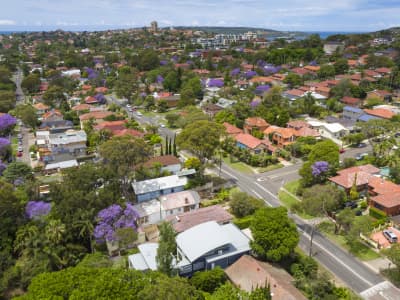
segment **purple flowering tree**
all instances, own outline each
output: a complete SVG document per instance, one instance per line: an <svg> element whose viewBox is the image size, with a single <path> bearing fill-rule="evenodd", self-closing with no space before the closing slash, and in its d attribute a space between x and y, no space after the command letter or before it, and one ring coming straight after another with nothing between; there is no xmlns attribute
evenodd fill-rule
<svg viewBox="0 0 400 300"><path fill-rule="evenodd" d="M163 76L159 75L157 75L156 80L157 83L161 84L165 81L164 80Z"/></svg>
<svg viewBox="0 0 400 300"><path fill-rule="evenodd" d="M116 204L110 206L100 211L97 216L98 223L94 230L94 236L97 242L100 243L106 241L112 242L115 241L119 241L116 232L120 229L131 228L136 231L137 227L137 223L136 222L139 217L139 214L132 204L128 203L127 202L124 210L120 205Z"/></svg>
<svg viewBox="0 0 400 300"><path fill-rule="evenodd" d="M245 72L244 76L248 79L249 79L257 75L257 72L255 71L249 71Z"/></svg>
<svg viewBox="0 0 400 300"><path fill-rule="evenodd" d="M224 84L223 80L219 79L217 79L211 78L208 82L208 87L216 87L220 88L224 86Z"/></svg>
<svg viewBox="0 0 400 300"><path fill-rule="evenodd" d="M230 73L230 74L232 77L236 76L240 74L240 68L237 68L233 69Z"/></svg>
<svg viewBox="0 0 400 300"><path fill-rule="evenodd" d="M40 219L45 216L49 214L51 210L51 204L43 201L29 201L26 206L25 210L26 214L29 219L33 219L35 220Z"/></svg>
<svg viewBox="0 0 400 300"><path fill-rule="evenodd" d="M329 163L325 161L316 161L311 167L312 171L312 175L315 177L320 177L325 175L329 170Z"/></svg>
<svg viewBox="0 0 400 300"><path fill-rule="evenodd" d="M101 93L97 93L94 97L100 104L104 104L106 103L106 99L104 95Z"/></svg>
<svg viewBox="0 0 400 300"><path fill-rule="evenodd" d="M12 116L8 114L4 114L0 116L0 134L4 134L3 135L7 134L10 129L15 125L17 120Z"/></svg>

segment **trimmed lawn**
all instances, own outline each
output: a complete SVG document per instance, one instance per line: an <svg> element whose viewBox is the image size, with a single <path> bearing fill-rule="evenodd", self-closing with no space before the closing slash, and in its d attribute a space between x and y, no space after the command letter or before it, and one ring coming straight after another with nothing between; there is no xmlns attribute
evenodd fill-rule
<svg viewBox="0 0 400 300"><path fill-rule="evenodd" d="M293 205L294 205L300 202L299 201L289 194L284 191L280 190L278 196L280 201L283 205L284 206L288 208L288 210L291 210ZM314 217L303 212L297 211L296 210L296 214L298 214L301 218L306 219L313 219Z"/></svg>
<svg viewBox="0 0 400 300"><path fill-rule="evenodd" d="M224 163L228 165L232 168L238 171L243 172L249 174L253 174L254 172L253 168L244 163L239 161L231 162L231 159L228 157L224 157L222 158L224 162Z"/></svg>
<svg viewBox="0 0 400 300"><path fill-rule="evenodd" d="M300 180L297 180L289 182L284 185L284 188L293 194L296 195L298 189L300 184Z"/></svg>
<svg viewBox="0 0 400 300"><path fill-rule="evenodd" d="M335 226L332 222L323 222L317 227L321 232L332 241L363 261L367 261L380 258L381 256L360 241L355 242L352 246L348 245L344 236L340 234L334 234L334 230Z"/></svg>
<svg viewBox="0 0 400 300"><path fill-rule="evenodd" d="M262 167L256 168L257 172L262 173L270 171L284 167L283 164L280 163L276 164L270 165L266 167Z"/></svg>

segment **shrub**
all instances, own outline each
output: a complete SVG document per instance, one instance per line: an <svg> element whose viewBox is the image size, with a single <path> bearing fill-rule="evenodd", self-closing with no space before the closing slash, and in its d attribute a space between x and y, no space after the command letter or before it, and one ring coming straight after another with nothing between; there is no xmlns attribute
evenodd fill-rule
<svg viewBox="0 0 400 300"><path fill-rule="evenodd" d="M365 209L368 207L367 201L362 201L360 204L360 208L364 210Z"/></svg>
<svg viewBox="0 0 400 300"><path fill-rule="evenodd" d="M200 272L196 272L190 281L192 285L194 285L196 288L201 290L205 292L212 293L218 288L225 283L226 279L225 275L224 270L219 267L217 267L211 270Z"/></svg>
<svg viewBox="0 0 400 300"><path fill-rule="evenodd" d="M372 217L379 220L384 219L386 220L387 218L387 214L384 212L376 208L372 207L370 207L369 214Z"/></svg>
<svg viewBox="0 0 400 300"><path fill-rule="evenodd" d="M250 225L253 219L253 217L252 215L242 218L238 219L234 219L233 223L240 229L242 230L243 229L249 228Z"/></svg>

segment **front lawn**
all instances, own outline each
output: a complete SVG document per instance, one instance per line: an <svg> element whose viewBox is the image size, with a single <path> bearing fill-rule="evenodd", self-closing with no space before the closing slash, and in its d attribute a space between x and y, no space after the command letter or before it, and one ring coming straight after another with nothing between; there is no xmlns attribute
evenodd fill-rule
<svg viewBox="0 0 400 300"><path fill-rule="evenodd" d="M300 185L300 180L296 180L289 182L284 185L284 188L291 193L295 195L297 194L297 191Z"/></svg>
<svg viewBox="0 0 400 300"><path fill-rule="evenodd" d="M354 242L350 246L347 242L345 237L342 233L340 234L334 234L335 226L332 222L327 222L320 223L318 227L321 232L332 241L346 250L361 260L366 261L377 259L381 257L379 254L374 251L369 247L359 240Z"/></svg>
<svg viewBox="0 0 400 300"><path fill-rule="evenodd" d="M253 174L254 172L253 168L242 162L238 161L230 161L232 160L228 157L223 157L223 159L224 163L231 167L233 169L237 170L237 171L249 174Z"/></svg>
<svg viewBox="0 0 400 300"><path fill-rule="evenodd" d="M284 167L283 164L279 163L275 164L273 164L266 167L262 167L256 168L258 173L262 173L271 171L277 169Z"/></svg>

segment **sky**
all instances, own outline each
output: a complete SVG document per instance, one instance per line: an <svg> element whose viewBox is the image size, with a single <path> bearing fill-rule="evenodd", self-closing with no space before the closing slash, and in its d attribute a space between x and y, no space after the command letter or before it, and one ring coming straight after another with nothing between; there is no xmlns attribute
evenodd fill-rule
<svg viewBox="0 0 400 300"><path fill-rule="evenodd" d="M49 30L53 29L76 30L85 30L127 28L149 26L151 21L156 20L160 27L183 26L243 26L290 31L327 31L362 32L379 30L400 25L400 0L251 0L126 0L0 0L0 31L15 30Z"/></svg>

